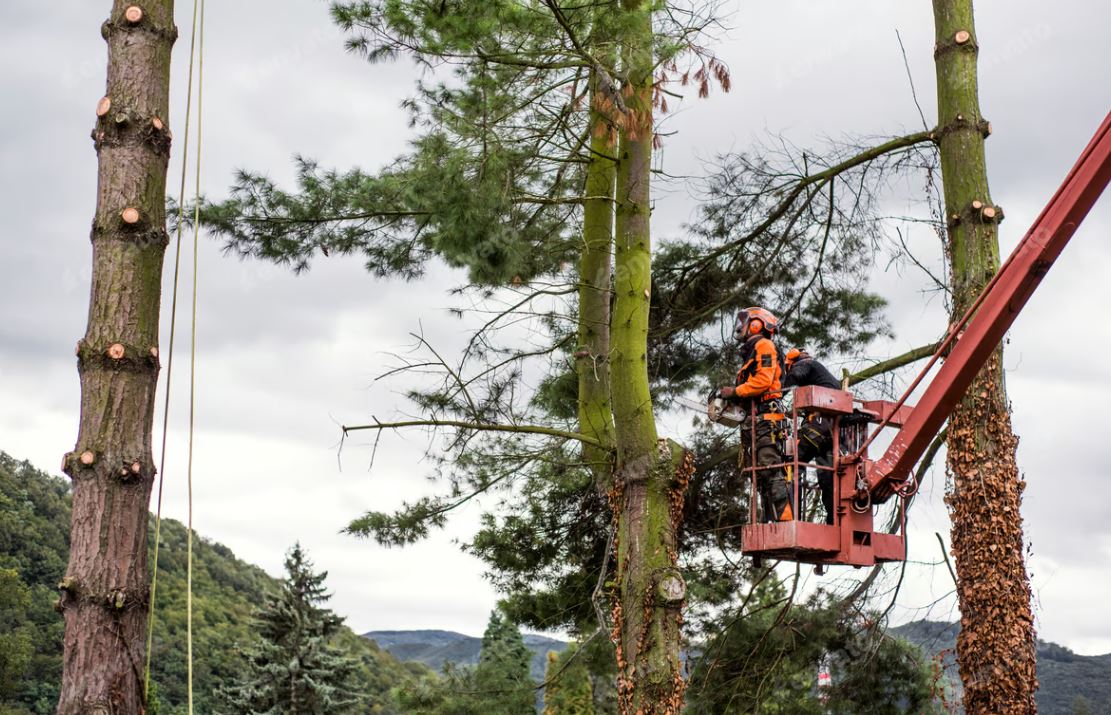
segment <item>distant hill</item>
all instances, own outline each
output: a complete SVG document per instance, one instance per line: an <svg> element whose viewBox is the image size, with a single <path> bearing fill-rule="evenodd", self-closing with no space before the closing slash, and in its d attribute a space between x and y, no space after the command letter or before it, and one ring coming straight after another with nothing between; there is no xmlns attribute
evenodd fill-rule
<svg viewBox="0 0 1111 715"><path fill-rule="evenodd" d="M372 639L382 648L400 660L422 663L436 670L440 670L448 662L465 665L477 665L481 646L481 639L450 631L436 630L408 630L404 631L371 631L363 634L364 638ZM566 642L534 634L524 634L523 638L526 646L532 651L531 674L535 680L543 680L547 653L551 651L562 652L567 646Z"/></svg>
<svg viewBox="0 0 1111 715"><path fill-rule="evenodd" d="M1111 654L1096 656L1079 655L1059 645L1039 640L1037 646L1037 660L1039 687L1037 702L1040 715L1073 715L1078 698L1085 700L1091 713L1104 715L1111 714ZM930 656L943 656L947 676L959 691L959 677L955 660L956 639L959 627L956 623L929 621L916 621L889 630L891 634L918 645Z"/></svg>
<svg viewBox="0 0 1111 715"><path fill-rule="evenodd" d="M0 684L0 713L15 715L48 715L54 713L61 673L62 618L51 608L68 559L70 497L68 480L49 475L0 451L0 573L5 593L0 593L0 652ZM256 566L237 559L229 548L201 537L194 537L194 689L196 713L215 713L212 692L240 669L236 649L253 641L251 614L266 592L276 589L278 582ZM156 686L161 715L176 715L185 711L185 603L186 529L180 522L164 519L162 525L151 680ZM387 695L389 688L414 679L428 670L417 663L403 664L371 642L345 628L337 644L358 660L356 679L367 700L366 713L393 714ZM3 639L14 631L16 648ZM9 666L17 671L7 677Z"/></svg>

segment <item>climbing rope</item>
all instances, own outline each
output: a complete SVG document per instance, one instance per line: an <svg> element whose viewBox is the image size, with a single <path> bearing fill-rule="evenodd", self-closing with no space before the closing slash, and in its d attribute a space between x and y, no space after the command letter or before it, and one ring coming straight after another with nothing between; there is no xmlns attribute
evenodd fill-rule
<svg viewBox="0 0 1111 715"><path fill-rule="evenodd" d="M148 616L148 627L144 676L144 701L149 700L152 650L160 543L160 537L170 401L174 355L181 255L182 232L184 221L184 202L188 163L192 102L194 62L198 64L197 151L193 228L193 295L190 385L190 411L188 453L187 609L187 668L188 712L193 713L192 664L192 468L194 411L197 271L197 247L199 236L199 218L201 123L201 107L203 72L203 52L204 0L193 0L192 29L188 68L186 105L181 174L178 196L178 214L175 235L175 254L170 317L170 328L162 425L152 574Z"/></svg>
<svg viewBox="0 0 1111 715"><path fill-rule="evenodd" d="M193 561L192 554L193 532L193 472L195 404L196 351L199 250L199 209L201 178L201 158L202 134L204 22L205 0L200 0L200 17L198 26L199 46L197 57L198 67L197 102L197 140L195 174L193 230L193 267L190 370L187 481L188 506L187 545L187 669L188 713L193 715L193 644L192 621L192 583Z"/></svg>

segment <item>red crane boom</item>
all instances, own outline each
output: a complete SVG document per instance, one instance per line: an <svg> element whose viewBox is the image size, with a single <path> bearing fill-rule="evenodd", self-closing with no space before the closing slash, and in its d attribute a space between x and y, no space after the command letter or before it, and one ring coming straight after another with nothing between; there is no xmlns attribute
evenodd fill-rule
<svg viewBox="0 0 1111 715"><path fill-rule="evenodd" d="M948 351L948 356L882 457L867 471L866 488L878 500L885 498L907 479L913 468L1039 284L1111 179L1111 116L1110 112L1060 187L1023 238L959 323L954 326L929 363L897 404L902 404L937 359Z"/></svg>
<svg viewBox="0 0 1111 715"><path fill-rule="evenodd" d="M750 509L750 523L742 527L742 552L758 561L767 557L816 564L821 570L827 563L860 566L905 559L903 503L898 506L898 533L876 532L873 526L874 505L896 494L903 498L915 489L908 481L913 468L1078 227L1111 179L1111 114L1107 116L1067 177L1019 244L959 322L953 325L934 355L898 401L861 401L847 391L811 386L795 390L790 424L797 426L806 415L820 414L833 421L833 465L813 467L832 474L834 510L831 525L806 520L800 503L805 497L804 486L792 485L794 521L756 523L757 509ZM885 426L899 428L883 456L873 463L867 456L868 447ZM915 407L905 403L935 364L947 354L943 364ZM752 504L757 501L757 467L744 468L750 480ZM781 466L788 475L800 473L797 453ZM754 431L741 437L752 440L751 449L755 451ZM869 423L877 426L867 433Z"/></svg>

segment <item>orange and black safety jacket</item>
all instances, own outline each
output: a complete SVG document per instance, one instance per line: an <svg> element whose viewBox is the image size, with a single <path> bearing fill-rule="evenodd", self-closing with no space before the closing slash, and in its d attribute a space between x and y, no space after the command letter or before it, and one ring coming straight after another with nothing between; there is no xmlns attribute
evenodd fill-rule
<svg viewBox="0 0 1111 715"><path fill-rule="evenodd" d="M748 339L742 347L741 353L742 365L736 376L735 398L746 400L754 400L758 407L782 397L781 385L783 360L778 348L772 340L762 335L757 335Z"/></svg>

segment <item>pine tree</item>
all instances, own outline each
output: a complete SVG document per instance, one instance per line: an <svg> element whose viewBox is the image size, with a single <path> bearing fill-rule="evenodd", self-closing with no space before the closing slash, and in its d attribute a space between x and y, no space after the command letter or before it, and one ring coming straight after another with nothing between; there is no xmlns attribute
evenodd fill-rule
<svg viewBox="0 0 1111 715"><path fill-rule="evenodd" d="M728 70L694 41L702 12L660 12L673 4L638 0L587 4L553 0L538 5L507 0L333 2L333 17L348 34L348 46L374 61L399 56L454 69L452 81L421 82L407 106L420 135L397 161L378 173L325 171L312 162L301 161L297 192L289 193L261 174L241 173L229 201L205 207L206 224L239 253L307 268L317 255L361 254L373 275L417 277L434 256L466 270L473 285L460 291L488 302L496 316L476 333L458 365L444 370L444 386L407 390L424 419L398 425L454 431L448 456L432 455L452 489L390 513L370 512L352 522L348 531L394 545L412 543L441 525L464 496L527 482L502 523L491 513L471 547L492 566L512 617L520 624L613 632L622 712L677 713L682 706L681 629L687 577L703 578L678 560L695 540L678 536L689 510L684 495L693 463L678 445L658 440L652 403L691 388L709 372L730 373L736 366L719 336L737 308L771 297L799 324L844 347L866 340L883 302L859 290L860 276L874 253L871 244L840 241L860 234L860 215L836 210L832 180L887 153L928 140L928 132L884 145L797 181L794 167L777 176L757 161L751 186L739 194L728 184L721 203L740 216L735 222L711 211L695 244L651 245L650 186L656 112L666 114L668 98L691 77L703 97L714 81L727 90ZM495 344L494 331L531 311L547 344L512 347ZM735 512L736 483L693 505L719 523L703 532L721 536L721 504ZM520 376L549 357L549 373L534 399L524 404ZM717 582L712 593L729 594L732 576L708 563L701 571ZM765 243L799 281L783 281L758 249ZM601 584L612 584L610 616L603 615ZM864 326L852 335L830 335L829 325ZM840 285L831 295L810 286ZM352 430L392 427L378 421ZM677 18L696 19L692 26L676 27ZM737 195L766 197L738 203Z"/></svg>
<svg viewBox="0 0 1111 715"><path fill-rule="evenodd" d="M535 711L535 686L529 674L531 656L516 625L503 616L500 611L496 610L491 613L488 624L483 636L479 663L475 670L476 695L483 705L482 711L488 715L532 715Z"/></svg>
<svg viewBox="0 0 1111 715"><path fill-rule="evenodd" d="M328 644L339 631L344 620L329 609L319 606L331 598L323 586L328 572L313 573L311 563L299 544L295 544L286 556L285 565L287 575L278 594L270 596L256 617L260 642L245 652L245 669L238 682L222 690L220 694L230 713L266 713L270 715L318 715L351 711L358 701L347 688L348 679L355 666L355 661Z"/></svg>
<svg viewBox="0 0 1111 715"><path fill-rule="evenodd" d="M592 694L592 688L586 660L580 652L576 644L571 644L563 653L549 652L545 677L544 709L542 715L595 715Z"/></svg>
<svg viewBox="0 0 1111 715"><path fill-rule="evenodd" d="M169 112L170 55L177 31L173 21L173 0L152 0L139 6L125 0L113 0L109 16L100 29L108 49L106 92L96 107L96 122L92 135L98 159L98 191L92 230L92 277L87 329L76 350L81 389L79 428L74 450L64 456L62 470L73 479L71 552L58 603L65 620L63 672L57 714L65 715L89 712L138 713L144 706L143 677L149 591L147 563L147 518L155 470L152 446L154 403L160 365L158 348L161 275L167 237L165 226L166 173L170 147Z"/></svg>

